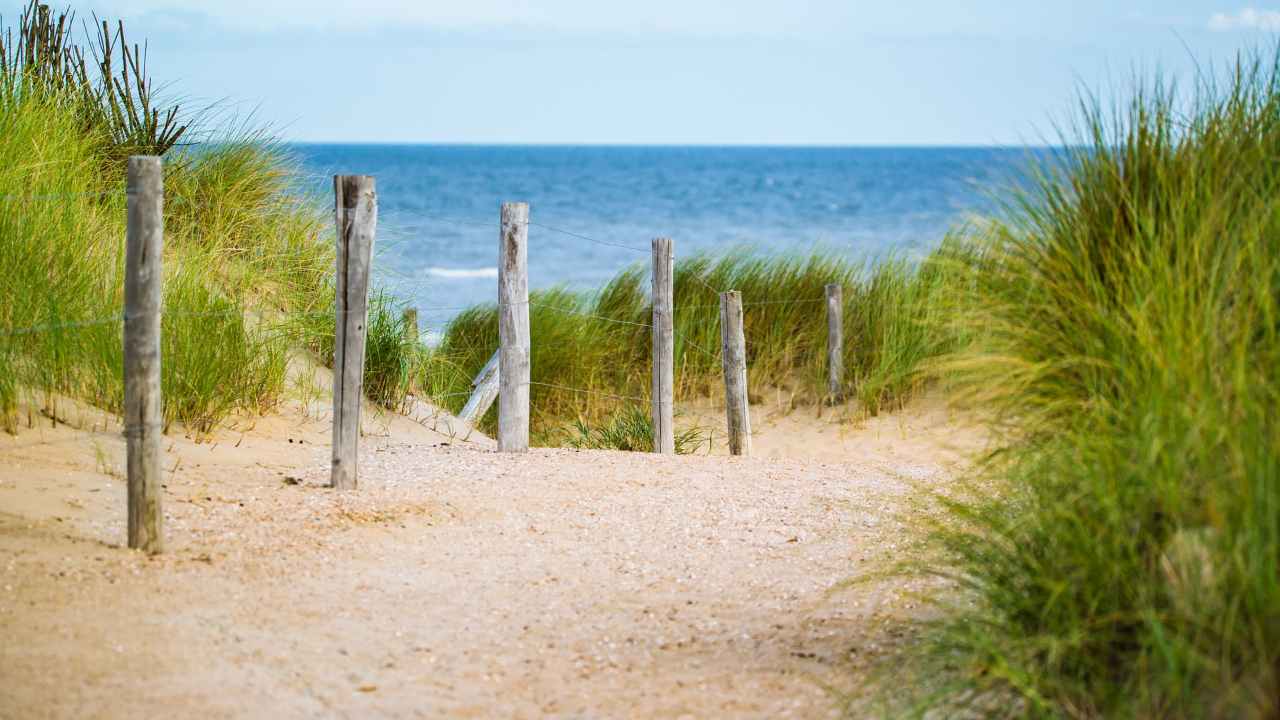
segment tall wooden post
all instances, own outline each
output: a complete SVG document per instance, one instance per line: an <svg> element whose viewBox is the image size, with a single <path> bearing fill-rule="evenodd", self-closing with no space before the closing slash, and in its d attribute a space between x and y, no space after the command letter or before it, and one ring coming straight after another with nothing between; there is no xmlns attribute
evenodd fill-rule
<svg viewBox="0 0 1280 720"><path fill-rule="evenodd" d="M842 285L829 283L826 287L826 297L828 332L827 343L828 393L829 401L833 403L840 402L843 398L843 357L844 353L843 336L843 298Z"/></svg>
<svg viewBox="0 0 1280 720"><path fill-rule="evenodd" d="M369 277L377 220L377 204L375 178L367 176L335 176L335 213L337 233L336 294L336 326L333 377L334 402L331 486L338 489L356 489L358 482L357 465L367 327Z"/></svg>
<svg viewBox="0 0 1280 720"><path fill-rule="evenodd" d="M418 312L417 308L410 307L403 310L402 317L403 330L405 339L409 344L416 345L419 341L419 335Z"/></svg>
<svg viewBox="0 0 1280 720"><path fill-rule="evenodd" d="M529 304L527 268L527 244L529 209L528 203L503 203L501 210L498 297L500 351L499 360L499 421L497 447L500 452L525 452L529 445L529 407L530 355Z"/></svg>
<svg viewBox="0 0 1280 720"><path fill-rule="evenodd" d="M749 398L747 388L747 371L741 295L737 290L720 293L721 307L722 354L726 394L726 411L729 448L732 455L751 455L751 429L749 413Z"/></svg>
<svg viewBox="0 0 1280 720"><path fill-rule="evenodd" d="M124 429L127 451L128 517L128 547L154 554L163 550L161 434L163 427L161 385L161 338L163 223L163 170L161 158L152 156L129 157L127 169L127 220L124 329L123 334L124 368Z"/></svg>
<svg viewBox="0 0 1280 720"><path fill-rule="evenodd" d="M674 358L673 325L674 294L673 287L673 241L668 238L656 238L652 242L652 409L654 452L662 454L675 454L674 427Z"/></svg>

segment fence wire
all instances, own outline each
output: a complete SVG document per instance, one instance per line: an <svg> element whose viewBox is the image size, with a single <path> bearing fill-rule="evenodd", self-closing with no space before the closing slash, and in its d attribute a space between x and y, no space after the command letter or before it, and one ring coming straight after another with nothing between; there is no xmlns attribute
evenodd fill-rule
<svg viewBox="0 0 1280 720"><path fill-rule="evenodd" d="M640 327L653 328L652 324L614 318L604 316L549 304L540 303L532 301L527 301L530 306L546 309L557 312L593 319L616 324Z"/></svg>
<svg viewBox="0 0 1280 720"><path fill-rule="evenodd" d="M817 299L794 299L780 300L758 301L751 302L745 301L741 303L742 307L776 305L792 305L822 303L826 302L826 298L819 298ZM674 310L709 309L722 307L718 304L677 305Z"/></svg>
<svg viewBox="0 0 1280 720"><path fill-rule="evenodd" d="M543 387L577 393L594 395L618 400L644 402L649 402L650 398L620 395L582 388L576 388L558 384L530 381L523 385Z"/></svg>
<svg viewBox="0 0 1280 720"><path fill-rule="evenodd" d="M705 355L714 359L718 359L720 356L703 348L699 345L691 340L686 334L678 330L673 329L673 335L679 338L687 345L697 350Z"/></svg>
<svg viewBox="0 0 1280 720"><path fill-rule="evenodd" d="M518 223L603 246L628 250L634 252L647 254L652 251L648 248L638 247L620 242L598 239L582 233L534 221ZM413 219L424 218L437 222L468 228L477 228L492 231L501 225L490 222L484 222L444 215L435 211L412 211ZM380 213L380 221L387 220L393 222L405 215L410 215L409 211L401 211L396 214Z"/></svg>
<svg viewBox="0 0 1280 720"><path fill-rule="evenodd" d="M647 254L652 250L645 248L640 248L620 243L598 240L585 235L538 223L530 222L529 225L567 236L572 237L600 245L624 249Z"/></svg>
<svg viewBox="0 0 1280 720"><path fill-rule="evenodd" d="M359 312L355 310L345 310L340 313L335 309L317 311L276 313L264 311L241 310L199 311L162 311L158 314L162 319L168 317L205 318L210 317L234 317L278 319L283 322L298 318L329 317L336 318L340 314L346 315ZM114 316L78 321L47 323L25 327L0 329L0 337L25 335L64 329L70 329L121 323L131 320L129 315L122 314ZM470 309L470 306L428 306L416 308L420 313L435 312L452 312Z"/></svg>
<svg viewBox="0 0 1280 720"><path fill-rule="evenodd" d="M79 328L112 324L124 321L123 316L114 316L105 318L57 323L50 323L20 328L7 328L0 331L0 337L9 337L27 335L66 329Z"/></svg>
<svg viewBox="0 0 1280 720"><path fill-rule="evenodd" d="M17 200L51 200L81 197L108 197L126 194L122 190L112 190L110 191L63 191L44 193L18 193L0 194L0 200L8 201Z"/></svg>

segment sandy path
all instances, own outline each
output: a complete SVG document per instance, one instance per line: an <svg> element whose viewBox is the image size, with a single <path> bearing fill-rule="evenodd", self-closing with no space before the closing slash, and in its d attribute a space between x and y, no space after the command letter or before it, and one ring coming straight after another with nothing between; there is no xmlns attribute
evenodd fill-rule
<svg viewBox="0 0 1280 720"><path fill-rule="evenodd" d="M545 450L517 458L473 447L383 437L368 440L359 493L343 495L326 488L324 447L288 447L305 470L287 476L269 462L228 472L215 462L174 472L166 510L171 552L151 560L117 548L122 532L123 481L69 466L37 493L21 468L6 467L0 480L0 717L539 717L828 717L839 713L831 688L857 691L859 667L901 631L895 620L913 612L902 583L838 586L897 557L908 539L893 517L913 503L913 482L942 482L944 465L885 455L873 463L783 459L665 458L634 454Z"/></svg>

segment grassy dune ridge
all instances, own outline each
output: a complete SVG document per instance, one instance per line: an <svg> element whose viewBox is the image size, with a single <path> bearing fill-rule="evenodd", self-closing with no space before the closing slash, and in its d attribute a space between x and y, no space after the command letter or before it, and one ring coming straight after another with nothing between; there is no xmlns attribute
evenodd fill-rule
<svg viewBox="0 0 1280 720"><path fill-rule="evenodd" d="M34 411L60 419L60 398L73 398L118 414L123 400L121 326L126 198L123 160L132 154L163 154L165 166L165 257L162 386L166 426L176 422L197 433L207 432L234 414L261 414L275 407L285 394L287 355L299 349L314 349L322 362L332 357L333 251L330 219L322 204L297 194L299 170L284 148L262 132L241 129L228 136L198 123L210 113L188 113L161 102L145 73L145 56L128 56L123 26L76 38L72 16L46 14L33 2L0 46L0 287L0 425L12 432L19 421L35 422ZM422 354L403 341L394 301L379 293L371 311L368 387L372 397L390 407L400 402L409 388L408 365ZM116 53L105 63L101 54L105 37ZM30 414L20 419L16 412L23 398Z"/></svg>
<svg viewBox="0 0 1280 720"><path fill-rule="evenodd" d="M1037 187L1012 196L1009 216L967 240L977 251L952 313L967 340L944 365L960 396L989 413L1001 446L963 491L944 499L945 519L932 529L938 555L922 570L952 578L962 591L960 601L912 654L919 676L909 716L967 714L1002 717L1113 717L1262 718L1280 714L1280 328L1280 55L1243 60L1224 82L1203 82L1187 95L1156 82L1113 109L1086 101L1062 164L1044 168Z"/></svg>
<svg viewBox="0 0 1280 720"><path fill-rule="evenodd" d="M283 157L272 146L251 140L207 148L196 154L169 153L166 166L167 206L163 384L166 419L206 430L234 411L261 411L273 405L282 390L289 338L267 318L243 314L250 309L303 313L317 308L310 299L329 273L329 250L316 236L320 214L284 199L288 180ZM123 300L124 183L115 164L101 162L110 141L85 130L62 96L33 94L7 99L0 118L0 195L6 211L0 217L0 268L6 301L0 307L0 326L20 330L0 337L0 353L8 370L0 382L0 415L11 428L20 387L41 395L45 411L56 416L55 397L76 397L114 412L122 405L120 317Z"/></svg>
<svg viewBox="0 0 1280 720"><path fill-rule="evenodd" d="M793 390L802 402L817 402L825 393L826 319L823 288L830 282L845 286L846 382L872 413L902 400L923 381L918 371L924 359L941 353L953 340L926 321L948 277L946 257L960 250L950 242L917 266L902 260L862 266L832 255L761 257L742 250L718 257L698 256L677 261L674 278L677 400L722 395L718 288L742 291L750 386L761 389L783 387ZM532 382L535 432L551 433L571 420L599 421L624 410L615 396L648 397L651 371L651 314L647 270L638 266L623 272L595 293L575 293L560 288L531 293ZM455 410L464 405L471 380L497 347L497 317L494 305L466 310L448 325L442 342L427 361L420 381L427 395L439 396ZM576 392L547 385L591 391ZM496 422L491 412L485 423Z"/></svg>

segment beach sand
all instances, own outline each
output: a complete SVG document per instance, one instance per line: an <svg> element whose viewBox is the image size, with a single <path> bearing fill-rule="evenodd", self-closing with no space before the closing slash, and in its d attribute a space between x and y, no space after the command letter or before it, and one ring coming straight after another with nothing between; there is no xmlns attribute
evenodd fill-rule
<svg viewBox="0 0 1280 720"><path fill-rule="evenodd" d="M776 412L756 407L756 458L672 457L597 451L536 450L526 455L498 455L486 438L459 439L443 415L422 421L367 412L358 492L327 490L329 422L319 403L288 405L279 416L248 421L197 442L176 432L165 442L167 552L151 559L125 549L123 451L118 425L86 408L65 411L79 430L32 412L33 426L0 441L0 718L151 717L838 717L842 693L858 699L867 666L884 650L902 641L921 609L914 595L937 587L920 580L884 579L848 584L903 558L915 537L901 519L921 510L926 489L945 483L982 436L949 414L940 399L928 398L898 413L852 422L849 408ZM715 422L714 407L685 407L681 422Z"/></svg>

